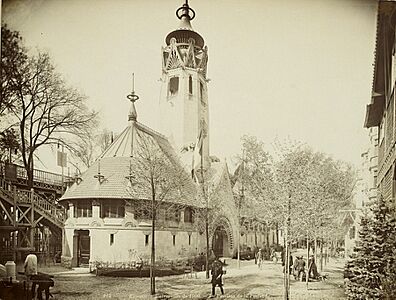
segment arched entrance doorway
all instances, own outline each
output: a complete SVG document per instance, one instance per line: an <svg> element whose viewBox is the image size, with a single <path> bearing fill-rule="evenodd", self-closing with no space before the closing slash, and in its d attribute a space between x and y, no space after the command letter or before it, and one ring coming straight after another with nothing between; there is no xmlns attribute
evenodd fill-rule
<svg viewBox="0 0 396 300"><path fill-rule="evenodd" d="M229 245L227 233L224 227L224 226L221 225L216 228L213 235L212 246L213 251L216 256L221 257L228 256L228 253Z"/></svg>

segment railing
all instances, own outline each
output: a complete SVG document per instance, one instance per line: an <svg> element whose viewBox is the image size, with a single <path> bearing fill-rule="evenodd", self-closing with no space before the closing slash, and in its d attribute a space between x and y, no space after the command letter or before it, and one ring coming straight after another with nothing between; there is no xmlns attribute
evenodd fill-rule
<svg viewBox="0 0 396 300"><path fill-rule="evenodd" d="M66 213L65 209L58 207L54 204L50 202L36 193L32 190L26 190L16 189L17 204L31 204L33 199L33 206L40 211L42 215L46 216L51 222L57 224L55 225L61 226L66 219ZM13 195L9 192L15 187L4 180L0 177L0 187L5 193L9 197L13 200Z"/></svg>
<svg viewBox="0 0 396 300"><path fill-rule="evenodd" d="M36 182L53 185L58 186L62 186L62 182L64 184L69 180L72 178L69 176L63 176L63 181L62 179L62 175L60 174L50 172L37 169L34 169L33 174L33 181ZM27 180L28 178L26 169L22 166L16 165L17 180L18 179L22 179ZM0 176L5 176L5 162L0 162Z"/></svg>

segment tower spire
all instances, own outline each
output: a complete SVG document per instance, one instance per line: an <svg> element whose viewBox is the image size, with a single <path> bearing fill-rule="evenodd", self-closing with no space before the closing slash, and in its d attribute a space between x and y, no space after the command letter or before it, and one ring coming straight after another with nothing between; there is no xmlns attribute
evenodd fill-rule
<svg viewBox="0 0 396 300"><path fill-rule="evenodd" d="M134 78L134 72L132 75L132 90L131 94L127 95L127 100L128 98L131 102L131 107L129 111L128 120L129 121L136 121L137 119L137 114L135 106L134 102L135 103L139 98L139 97L136 93L135 95Z"/></svg>

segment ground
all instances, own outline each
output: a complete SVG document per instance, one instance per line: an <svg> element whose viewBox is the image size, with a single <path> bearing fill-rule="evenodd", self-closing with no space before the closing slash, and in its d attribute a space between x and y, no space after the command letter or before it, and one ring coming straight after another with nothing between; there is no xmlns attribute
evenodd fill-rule
<svg viewBox="0 0 396 300"><path fill-rule="evenodd" d="M38 271L53 273L55 280L55 286L51 291L55 300L88 299L153 299L149 294L150 278L123 278L97 277L88 273L86 269L75 269L71 271L59 268L42 268ZM237 268L236 260L225 260L228 265L227 273L224 277L225 296L218 298L225 299L283 299L283 277L281 265L266 261L260 271L253 261L241 261L241 269ZM307 290L305 282L298 282L291 278L290 299L345 299L342 276L343 260L331 260L324 268L322 273L328 275L328 280L321 282L310 282ZM207 299L210 294L211 286L203 271L192 277L183 275L157 278L156 285L157 299ZM220 295L220 290L216 287L216 294Z"/></svg>

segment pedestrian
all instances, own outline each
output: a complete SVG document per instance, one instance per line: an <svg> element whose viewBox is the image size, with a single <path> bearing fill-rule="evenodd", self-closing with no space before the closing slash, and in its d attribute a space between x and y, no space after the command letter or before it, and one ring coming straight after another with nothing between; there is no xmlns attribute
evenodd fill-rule
<svg viewBox="0 0 396 300"><path fill-rule="evenodd" d="M308 262L309 269L308 271L308 275L309 277L314 279L318 279L320 275L317 270L317 267L315 261L314 255L311 255Z"/></svg>
<svg viewBox="0 0 396 300"><path fill-rule="evenodd" d="M37 269L38 269L37 264L37 256L31 251L30 251L26 258L24 263L24 267L25 275L27 276L28 280L32 282L31 292L31 296L33 300L34 299L36 290L36 285L35 278L38 274Z"/></svg>
<svg viewBox="0 0 396 300"><path fill-rule="evenodd" d="M255 256L257 262L258 268L261 269L262 269L263 257L263 253L261 247L256 254L256 258Z"/></svg>
<svg viewBox="0 0 396 300"><path fill-rule="evenodd" d="M141 279L142 275L143 261L141 257L139 256L138 255L138 260L136 262L136 267L139 272L139 276Z"/></svg>
<svg viewBox="0 0 396 300"><path fill-rule="evenodd" d="M302 256L297 256L297 258L294 265L294 276L296 280L298 280L302 281L305 273L305 262Z"/></svg>
<svg viewBox="0 0 396 300"><path fill-rule="evenodd" d="M211 281L212 285L212 292L211 297L213 298L215 295L215 287L218 286L219 286L220 289L222 294L224 295L223 283L222 281L223 269L223 265L216 255L214 262L213 261L211 271L212 279Z"/></svg>

